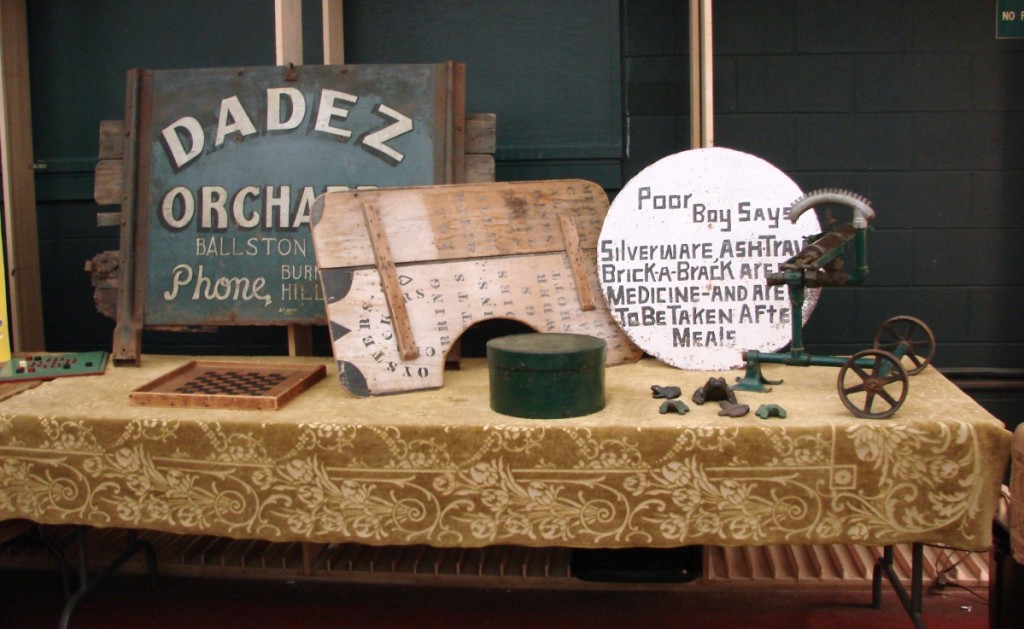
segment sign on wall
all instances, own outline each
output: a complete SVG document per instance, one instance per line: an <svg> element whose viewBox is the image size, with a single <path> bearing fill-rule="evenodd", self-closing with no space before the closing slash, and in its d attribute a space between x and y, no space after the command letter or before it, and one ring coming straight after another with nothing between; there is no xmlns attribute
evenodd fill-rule
<svg viewBox="0 0 1024 629"><path fill-rule="evenodd" d="M114 357L126 360L138 355L138 331L143 327L312 324L325 322L323 299L309 232L310 211L318 195L337 190L450 183L458 180L464 122L464 67L451 63L431 65L259 67L218 69L135 71L130 81L127 128L135 131L134 160L127 168L134 171L134 208L122 208L136 220L129 235L122 229L122 257L133 263L134 291L120 294Z"/></svg>
<svg viewBox="0 0 1024 629"><path fill-rule="evenodd" d="M791 310L785 286L767 286L765 277L802 248L804 238L821 230L814 212L807 212L793 225L785 211L802 193L796 184L774 166L754 156L722 147L681 152L661 159L633 178L614 199L600 234L597 263L600 282L609 311L631 340L652 356L679 368L699 370L727 370L742 364L742 350L776 351L790 341ZM804 322L814 308L819 291L808 292L803 311Z"/></svg>
<svg viewBox="0 0 1024 629"><path fill-rule="evenodd" d="M996 0L996 37L1001 39L1006 38L1024 38L1024 0Z"/></svg>

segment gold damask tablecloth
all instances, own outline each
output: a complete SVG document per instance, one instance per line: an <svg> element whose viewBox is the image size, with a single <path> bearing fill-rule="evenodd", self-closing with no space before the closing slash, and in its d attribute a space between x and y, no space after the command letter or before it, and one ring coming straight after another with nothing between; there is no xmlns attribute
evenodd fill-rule
<svg viewBox="0 0 1024 629"><path fill-rule="evenodd" d="M769 394L739 392L739 400L755 409L762 403L777 403L789 411L786 419L719 417L717 404L694 405L688 398L712 373L678 371L650 359L606 370L607 406L598 414L563 420L522 420L490 411L486 362L466 360L463 370L448 372L440 390L364 399L346 394L328 363L328 377L279 411L194 410L131 405L128 392L188 361L183 357L145 356L141 368L109 366L104 376L58 379L0 402L0 519L25 518L44 524L80 524L283 541L347 542L475 547L493 544L589 547L711 545L933 543L978 550L990 547L992 519L1009 454L1011 435L1001 424L932 368L910 379L910 397L892 420L857 420L842 405L835 390L836 368L765 365L766 377L786 379ZM685 415L661 414L650 386L680 385L692 411Z"/></svg>

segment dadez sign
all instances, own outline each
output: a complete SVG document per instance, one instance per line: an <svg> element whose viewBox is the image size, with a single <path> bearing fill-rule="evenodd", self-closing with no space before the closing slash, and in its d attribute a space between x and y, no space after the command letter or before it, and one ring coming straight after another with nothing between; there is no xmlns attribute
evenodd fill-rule
<svg viewBox="0 0 1024 629"><path fill-rule="evenodd" d="M135 291L144 297L144 326L323 323L326 318L308 227L313 201L324 192L353 188L423 185L449 182L463 113L453 85L454 64L435 65L270 67L142 72L140 79L137 212L139 227L134 254L145 286Z"/></svg>

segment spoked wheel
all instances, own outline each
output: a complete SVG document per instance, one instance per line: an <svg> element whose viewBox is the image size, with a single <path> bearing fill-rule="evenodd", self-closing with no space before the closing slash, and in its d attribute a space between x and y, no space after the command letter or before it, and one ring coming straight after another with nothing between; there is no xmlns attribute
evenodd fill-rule
<svg viewBox="0 0 1024 629"><path fill-rule="evenodd" d="M909 385L907 372L897 357L887 351L875 349L867 349L854 354L840 369L837 381L838 394L843 404L857 417L872 419L884 419L893 415L902 405L907 397Z"/></svg>
<svg viewBox="0 0 1024 629"><path fill-rule="evenodd" d="M897 316L886 321L880 327L874 340L874 348L886 351L898 357L909 375L916 375L925 369L934 357L936 349L936 341L933 333L927 325L921 320L911 316Z"/></svg>

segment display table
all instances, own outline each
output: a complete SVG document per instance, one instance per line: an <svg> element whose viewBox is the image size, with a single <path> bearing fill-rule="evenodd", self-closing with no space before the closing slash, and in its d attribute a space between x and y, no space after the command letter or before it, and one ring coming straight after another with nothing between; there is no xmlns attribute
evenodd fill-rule
<svg viewBox="0 0 1024 629"><path fill-rule="evenodd" d="M486 362L467 358L462 370L448 372L441 390L359 399L342 390L332 363L325 379L278 411L202 410L135 406L128 393L189 360L184 357L145 356L141 368L109 366L104 376L55 379L0 403L0 520L22 518L45 524L73 524L269 540L475 547L497 544L587 547L712 545L929 543L973 550L990 548L992 519L1010 450L1011 433L933 368L910 379L910 397L892 420L858 420L843 407L835 389L835 368L765 365L765 377L786 380L771 393L738 393L739 401L755 409L764 402L785 407L787 419L721 417L717 403L694 405L689 396L713 374L732 382L738 373L716 374L675 370L651 359L606 370L606 409L588 416L556 420L517 419L490 411ZM691 409L686 415L658 412L662 401L651 397L651 385L678 385ZM327 362L309 358L267 358L267 362Z"/></svg>

